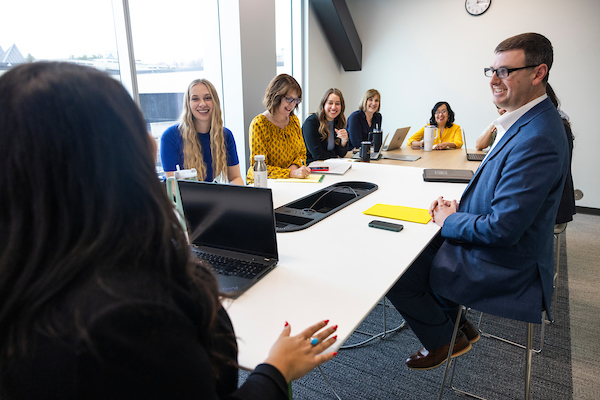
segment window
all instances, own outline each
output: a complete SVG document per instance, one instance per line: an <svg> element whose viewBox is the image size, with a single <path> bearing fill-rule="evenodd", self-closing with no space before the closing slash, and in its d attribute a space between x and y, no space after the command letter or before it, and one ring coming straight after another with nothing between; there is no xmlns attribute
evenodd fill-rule
<svg viewBox="0 0 600 400"><path fill-rule="evenodd" d="M129 0L131 24L140 105L148 127L155 140L159 142L163 132L170 126L176 123L182 108L183 95L192 80L204 77L213 83L222 99L221 87L220 48L217 5L217 0L170 0L167 8L164 1L154 0ZM157 169L162 170L159 154L157 160Z"/></svg>
<svg viewBox="0 0 600 400"><path fill-rule="evenodd" d="M2 20L0 27L0 74L14 66L24 63L46 60L62 61L91 66L107 72L120 80L118 64L116 41L112 9L110 0L83 2L79 0L57 0L52 2L36 0L4 1L0 4L0 13Z"/></svg>
<svg viewBox="0 0 600 400"><path fill-rule="evenodd" d="M276 46L277 68L277 74L285 73L293 76L292 59L292 0L280 0L275 2L276 22Z"/></svg>
<svg viewBox="0 0 600 400"><path fill-rule="evenodd" d="M302 16L303 4L308 2L301 0L278 0L275 2L276 22L276 45L277 67L277 74L285 73L293 76L299 83L304 90L304 81L302 71ZM299 107L299 115L302 121L303 109L302 102Z"/></svg>

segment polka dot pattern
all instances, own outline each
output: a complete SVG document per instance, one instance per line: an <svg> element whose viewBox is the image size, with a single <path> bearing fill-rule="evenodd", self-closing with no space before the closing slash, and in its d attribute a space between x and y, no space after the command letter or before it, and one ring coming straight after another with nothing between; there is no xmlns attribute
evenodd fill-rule
<svg viewBox="0 0 600 400"><path fill-rule="evenodd" d="M247 184L253 183L253 174L254 156L258 154L265 154L265 161L269 178L289 178L289 166L293 164L302 165L306 162L306 150L298 117L294 115L290 116L290 120L285 129L281 129L268 120L263 114L259 114L251 123L249 131L250 141L250 165L247 176Z"/></svg>

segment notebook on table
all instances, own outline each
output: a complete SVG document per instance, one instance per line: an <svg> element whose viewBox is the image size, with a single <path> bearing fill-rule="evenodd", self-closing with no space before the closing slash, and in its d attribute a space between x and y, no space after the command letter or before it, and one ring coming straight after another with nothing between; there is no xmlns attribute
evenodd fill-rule
<svg viewBox="0 0 600 400"><path fill-rule="evenodd" d="M387 146L384 146L384 151L389 151L400 148L402 144L410 129L410 127L404 127L406 128L401 128L397 129L392 138Z"/></svg>
<svg viewBox="0 0 600 400"><path fill-rule="evenodd" d="M197 258L197 263L209 265L216 275L220 291L235 298L242 294L275 267L278 261L278 252L276 239L274 210L271 190L267 188L187 181L178 181L184 213L187 221L193 256Z"/></svg>
<svg viewBox="0 0 600 400"><path fill-rule="evenodd" d="M469 161L483 161L486 155L486 153L469 153L467 148L466 137L464 130L461 129L462 134L463 138L463 143L468 162Z"/></svg>
<svg viewBox="0 0 600 400"><path fill-rule="evenodd" d="M439 182L462 183L468 183L472 178L474 174L472 170L444 169L424 169L423 173L423 177L424 181L429 182Z"/></svg>

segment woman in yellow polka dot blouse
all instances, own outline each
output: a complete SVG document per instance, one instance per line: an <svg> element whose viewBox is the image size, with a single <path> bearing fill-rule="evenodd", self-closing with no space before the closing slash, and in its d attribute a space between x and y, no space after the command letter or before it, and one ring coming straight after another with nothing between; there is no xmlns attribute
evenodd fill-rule
<svg viewBox="0 0 600 400"><path fill-rule="evenodd" d="M247 184L253 183L253 168L255 155L265 155L265 162L267 166L267 173L269 178L305 178L309 176L311 170L306 165L306 150L298 117L293 114L301 100L302 92L301 87L294 78L286 74L280 74L271 81L266 91L263 103L267 110L255 117L251 123L249 131L250 141L250 165L247 176Z"/></svg>

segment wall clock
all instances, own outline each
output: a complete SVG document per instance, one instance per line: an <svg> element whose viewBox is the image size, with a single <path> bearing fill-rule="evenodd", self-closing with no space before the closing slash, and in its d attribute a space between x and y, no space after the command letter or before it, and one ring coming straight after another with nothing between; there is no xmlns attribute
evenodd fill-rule
<svg viewBox="0 0 600 400"><path fill-rule="evenodd" d="M489 8L491 4L491 0L465 0L465 6L466 10L470 15L477 16L481 15L486 12Z"/></svg>

